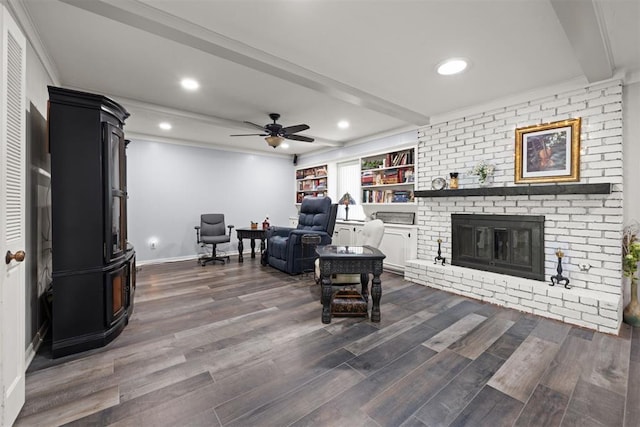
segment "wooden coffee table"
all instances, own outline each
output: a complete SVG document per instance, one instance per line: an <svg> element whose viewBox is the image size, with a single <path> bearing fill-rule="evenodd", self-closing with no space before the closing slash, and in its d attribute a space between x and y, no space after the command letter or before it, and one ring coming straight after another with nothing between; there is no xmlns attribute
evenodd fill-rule
<svg viewBox="0 0 640 427"><path fill-rule="evenodd" d="M260 238L260 254L264 251L265 247L266 229L238 228L237 229L238 246L239 256L238 260L240 264L243 262L243 239L251 239L251 258L255 258L255 240Z"/></svg>
<svg viewBox="0 0 640 427"><path fill-rule="evenodd" d="M331 306L332 290L331 275L335 273L342 274L366 274L368 279L369 272L373 274L371 289L372 303L371 322L379 322L381 317L380 308L380 302L382 291L380 275L382 275L384 254L376 248L369 246L343 246L328 245L317 247L316 251L319 257L322 298L322 323L331 323ZM369 283L363 283L363 297L367 298L366 291Z"/></svg>

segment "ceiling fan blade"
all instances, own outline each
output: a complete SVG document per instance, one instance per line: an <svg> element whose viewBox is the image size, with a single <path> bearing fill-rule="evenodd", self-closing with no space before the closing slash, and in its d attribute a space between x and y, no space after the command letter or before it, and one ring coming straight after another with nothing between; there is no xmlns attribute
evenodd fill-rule
<svg viewBox="0 0 640 427"><path fill-rule="evenodd" d="M292 134L300 132L309 129L309 126L305 124L300 124L298 125L290 126L282 128L281 130L285 135L288 134Z"/></svg>
<svg viewBox="0 0 640 427"><path fill-rule="evenodd" d="M284 135L284 138L292 140L300 141L305 142L312 142L315 140L312 138L301 135Z"/></svg>
<svg viewBox="0 0 640 427"><path fill-rule="evenodd" d="M259 129L264 131L265 129L265 127L261 125L256 124L248 121L244 121L244 123L252 126Z"/></svg>
<svg viewBox="0 0 640 427"><path fill-rule="evenodd" d="M229 135L232 136L268 136L268 134L235 134L233 135Z"/></svg>

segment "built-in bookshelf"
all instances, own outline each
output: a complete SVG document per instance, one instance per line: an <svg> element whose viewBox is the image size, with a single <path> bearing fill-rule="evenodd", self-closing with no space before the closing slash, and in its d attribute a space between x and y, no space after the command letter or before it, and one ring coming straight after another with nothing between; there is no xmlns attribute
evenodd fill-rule
<svg viewBox="0 0 640 427"><path fill-rule="evenodd" d="M323 165L296 170L296 192L295 199L296 203L302 203L303 197L323 197L327 196L327 164Z"/></svg>
<svg viewBox="0 0 640 427"><path fill-rule="evenodd" d="M414 203L414 192L415 170L414 166L415 148L400 150L361 158L361 184L362 200L364 204L410 203Z"/></svg>

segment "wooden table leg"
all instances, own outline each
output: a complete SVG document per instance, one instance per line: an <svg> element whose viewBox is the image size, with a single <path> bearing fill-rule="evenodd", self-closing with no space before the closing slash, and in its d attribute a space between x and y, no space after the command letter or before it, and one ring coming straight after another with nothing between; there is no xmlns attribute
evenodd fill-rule
<svg viewBox="0 0 640 427"><path fill-rule="evenodd" d="M368 290L369 286L369 274L367 273L363 273L360 275L361 283L361 294L365 301L368 302L368 298L369 294Z"/></svg>
<svg viewBox="0 0 640 427"><path fill-rule="evenodd" d="M371 322L380 322L381 317L380 308L380 302L382 291L381 281L380 276L380 272L374 273L372 284L372 288L371 292L373 304L372 303Z"/></svg>
<svg viewBox="0 0 640 427"><path fill-rule="evenodd" d="M238 245L239 257L238 259L239 263L243 263L243 242L241 238L239 238L238 241Z"/></svg>
<svg viewBox="0 0 640 427"><path fill-rule="evenodd" d="M322 310L322 323L326 324L331 323L331 305L332 289L330 275L322 275L321 286L321 299L323 307Z"/></svg>
<svg viewBox="0 0 640 427"><path fill-rule="evenodd" d="M255 239L253 238L250 239L251 253L251 258L255 258Z"/></svg>

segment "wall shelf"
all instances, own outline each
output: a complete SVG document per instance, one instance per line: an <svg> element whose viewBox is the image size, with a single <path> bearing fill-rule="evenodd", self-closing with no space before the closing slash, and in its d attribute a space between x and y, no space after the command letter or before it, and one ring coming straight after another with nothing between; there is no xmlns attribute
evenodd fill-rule
<svg viewBox="0 0 640 427"><path fill-rule="evenodd" d="M485 196L499 196L542 195L575 194L611 194L612 190L612 183L596 183L594 184L569 184L547 185L531 185L519 186L495 187L436 190L427 190L415 191L415 197L431 198L444 197L462 197Z"/></svg>
<svg viewBox="0 0 640 427"><path fill-rule="evenodd" d="M414 186L415 166L414 162L415 152L414 147L402 150L378 154L362 158L360 162L361 173L360 177L361 191L361 199L363 204L414 203Z"/></svg>
<svg viewBox="0 0 640 427"><path fill-rule="evenodd" d="M323 197L327 196L327 164L318 166L301 169L296 169L296 193L295 200L296 204L300 204L305 196L319 197Z"/></svg>

